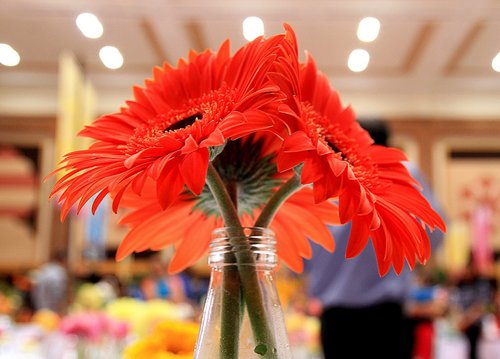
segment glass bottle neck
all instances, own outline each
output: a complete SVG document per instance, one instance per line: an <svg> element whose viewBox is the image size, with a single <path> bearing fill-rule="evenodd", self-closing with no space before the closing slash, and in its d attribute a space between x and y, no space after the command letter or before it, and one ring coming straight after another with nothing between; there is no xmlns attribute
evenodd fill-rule
<svg viewBox="0 0 500 359"><path fill-rule="evenodd" d="M250 227L236 228L226 227L214 230L212 234L212 241L210 245L209 260L209 264L214 269L221 268L227 266L254 266L258 269L267 270L273 270L277 264L276 243L274 232L268 228Z"/></svg>

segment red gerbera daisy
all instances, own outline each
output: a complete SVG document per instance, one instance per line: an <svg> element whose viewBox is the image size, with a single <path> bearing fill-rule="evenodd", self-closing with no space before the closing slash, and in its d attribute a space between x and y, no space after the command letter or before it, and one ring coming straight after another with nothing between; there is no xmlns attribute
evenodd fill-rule
<svg viewBox="0 0 500 359"><path fill-rule="evenodd" d="M163 211L153 198L148 204L142 197L140 201L142 206L137 208L122 218L121 223L129 226L129 231L120 244L117 254L117 260L121 260L132 253L148 250L160 250L170 245L175 245L176 251L169 265L169 273L179 272L195 263L206 251L210 242L212 230L223 226L223 220L214 212L206 213L203 209L198 207L198 200L194 198L185 198L181 197L171 206ZM301 272L303 268L302 258L311 259L312 251L307 237L330 251L334 250L334 240L324 224L339 224L337 207L326 201L320 204L314 204L312 200L312 190L306 187L293 195L284 203L274 218L269 228L273 230L276 236L278 256L288 267L297 272ZM241 219L243 226L252 226L261 211L256 209L252 215L243 212Z"/></svg>
<svg viewBox="0 0 500 359"><path fill-rule="evenodd" d="M210 191L206 188L198 197L185 193L170 207L163 210L156 201L154 190L148 183L140 197L129 192L124 199L122 206L134 209L122 219L121 223L127 225L130 229L127 235L121 243L116 258L120 260L132 253L149 249L158 250L169 245L175 245L176 250L169 266L169 272L177 272L191 265L207 251L213 229L223 226L217 205ZM253 226L264 205L275 190L290 174L277 174L274 162L273 149L279 148L271 136L250 136L227 144L223 152L213 161L225 184L237 187L237 199L239 214L243 226ZM278 255L290 268L298 272L302 271L303 265L302 258L311 258L312 252L306 236L332 252L334 248L334 240L324 224L339 224L337 207L326 201L320 204L313 204L312 189L306 187L289 198L281 207L270 226L276 235Z"/></svg>
<svg viewBox="0 0 500 359"><path fill-rule="evenodd" d="M52 194L60 193L59 202L63 203L62 214L63 219L73 205L78 202L78 212L90 198L97 195L93 205L93 211L109 192L115 192L112 209L116 210L123 194L129 187L139 195L148 176L155 181L158 202L164 209L174 202L185 186L194 194L200 194L204 186L211 148L222 145L227 138L235 138L264 129L280 133L279 120L273 113L273 107L277 107L284 97L279 88L268 79L268 72L283 39L283 34L265 40L259 38L243 47L231 58L229 51L229 41L224 42L216 53L208 50L199 54L191 51L188 61L180 60L176 69L168 65L154 69L152 80L146 80L144 88L134 87L134 101L127 101L127 106L118 113L102 116L79 134L97 140L89 149L66 154L62 168L68 172L55 185Z"/></svg>
<svg viewBox="0 0 500 359"><path fill-rule="evenodd" d="M332 197L338 197L340 218L343 224L352 219L352 229L346 255L350 257L356 256L366 245L370 236L374 245L380 273L386 274L392 263L397 273L401 272L405 258L412 269L416 261L425 262L430 254L429 239L420 222L427 224L432 230L437 227L444 231L445 224L416 188L417 184L400 161L407 161L405 154L396 149L373 145L373 141L365 130L356 122L354 113L350 107L343 108L338 93L331 88L327 77L319 72L309 55L305 64L299 64L294 56L278 64L288 72L299 71L298 82L288 81L282 77L280 84L293 103L289 106L295 109L297 117L291 121L293 133L285 140L277 161L279 170L287 170L303 163L301 178L303 184L313 183L315 201L320 202ZM296 50L295 37L291 29L287 28L288 45Z"/></svg>

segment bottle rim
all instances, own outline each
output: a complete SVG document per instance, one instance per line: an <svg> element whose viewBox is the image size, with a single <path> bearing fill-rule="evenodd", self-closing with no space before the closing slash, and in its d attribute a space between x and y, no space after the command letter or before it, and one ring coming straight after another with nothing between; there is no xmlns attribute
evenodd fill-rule
<svg viewBox="0 0 500 359"><path fill-rule="evenodd" d="M250 265L262 268L272 268L276 266L278 259L276 251L276 242L274 232L268 228L256 227L245 227L241 228L225 227L215 229L212 233L212 241L210 244L210 249L208 261L212 267L220 267L234 265Z"/></svg>
<svg viewBox="0 0 500 359"><path fill-rule="evenodd" d="M243 226L245 227L241 227L241 230L242 230L246 237L251 236L253 231L254 235L259 234L272 236L276 235L272 229L265 227L257 227ZM235 227L221 227L214 229L212 232L212 238L213 238L217 235L225 235L223 234L234 232L232 233L237 233L240 229Z"/></svg>

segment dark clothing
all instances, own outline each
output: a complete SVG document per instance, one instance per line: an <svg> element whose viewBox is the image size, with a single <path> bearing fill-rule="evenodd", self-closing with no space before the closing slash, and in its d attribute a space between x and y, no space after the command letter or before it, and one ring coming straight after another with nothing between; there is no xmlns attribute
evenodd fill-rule
<svg viewBox="0 0 500 359"><path fill-rule="evenodd" d="M483 315L487 312L487 308L493 305L494 301L494 297L496 290L496 280L492 279L479 277L475 275L471 275L471 277L462 279L457 286L457 290L452 299L459 308L466 313L475 311L479 311L477 319L467 324L462 330L469 343L469 359L478 359L478 346L482 333L482 326L481 322Z"/></svg>
<svg viewBox="0 0 500 359"><path fill-rule="evenodd" d="M405 336L405 326L403 312L401 305L396 303L384 303L367 307L358 308L334 307L325 310L321 317L321 338L325 359L361 359L372 358L399 359L406 358L403 351Z"/></svg>
<svg viewBox="0 0 500 359"><path fill-rule="evenodd" d="M481 321L477 321L472 324L466 328L464 329L464 333L469 343L469 359L478 359L478 346L481 335Z"/></svg>

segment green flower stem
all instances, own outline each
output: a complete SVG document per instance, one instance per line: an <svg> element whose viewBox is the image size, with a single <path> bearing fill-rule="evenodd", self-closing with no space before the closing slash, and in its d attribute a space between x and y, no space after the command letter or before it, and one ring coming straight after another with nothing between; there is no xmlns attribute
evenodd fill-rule
<svg viewBox="0 0 500 359"><path fill-rule="evenodd" d="M226 188L233 203L235 210L238 211L238 184L235 182L231 182L226 184Z"/></svg>
<svg viewBox="0 0 500 359"><path fill-rule="evenodd" d="M220 351L221 359L239 358L238 357L240 322L240 309L242 305L240 297L241 287L238 271L231 270L231 266L225 266L222 268L223 274L223 291L222 302L221 325ZM223 182L212 164L210 163L207 174L207 183L219 207L226 226L236 228L241 228L241 224L233 201ZM234 262L232 252L224 255L231 257L226 259L227 262Z"/></svg>
<svg viewBox="0 0 500 359"><path fill-rule="evenodd" d="M265 348L265 353L262 357L268 359L277 359L273 349L276 347L267 322L266 313L261 291L256 289L260 288L255 267L248 264L254 261L249 247L236 252L236 259L241 286L254 336L256 347ZM224 271L223 292L228 298L223 300L223 309L221 327L221 359L237 359L237 352L239 332L239 325L234 329L235 318L239 318L239 310L241 305L235 305L239 294L234 291L240 287L231 282L239 279L228 270ZM226 188L217 171L210 163L207 174L207 183L220 209L226 227L235 229L238 237L244 236L244 234L236 209ZM225 303L232 304L229 308Z"/></svg>
<svg viewBox="0 0 500 359"><path fill-rule="evenodd" d="M238 358L239 342L239 335L241 319L241 311L240 309L243 303L241 301L241 284L238 271L234 266L224 266L222 269L223 280L222 284L223 288L222 302L221 325L220 352L220 359Z"/></svg>
<svg viewBox="0 0 500 359"><path fill-rule="evenodd" d="M301 188L300 177L298 174L296 174L286 182L275 192L266 205L255 223L255 227L268 227L272 221L277 211L285 200L298 190Z"/></svg>
<svg viewBox="0 0 500 359"><path fill-rule="evenodd" d="M215 168L211 162L208 167L206 181L214 198L221 211L221 215L224 221L224 225L227 227L236 228L242 228L235 206L228 191L227 190L223 181Z"/></svg>

